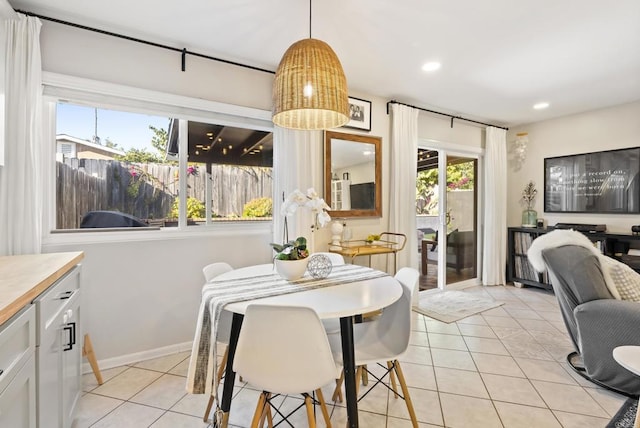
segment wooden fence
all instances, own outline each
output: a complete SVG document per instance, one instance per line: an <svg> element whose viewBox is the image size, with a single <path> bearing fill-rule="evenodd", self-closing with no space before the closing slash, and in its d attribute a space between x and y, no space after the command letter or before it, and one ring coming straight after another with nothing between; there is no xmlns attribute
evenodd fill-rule
<svg viewBox="0 0 640 428"><path fill-rule="evenodd" d="M174 199L178 197L179 183L178 167L169 165L129 163L111 160L79 159L71 158L57 164L57 208L56 229L69 229L78 228L83 215L90 211L99 210L108 210L124 212L142 219L163 219L169 216ZM240 217L245 204L255 198L272 196L272 183L271 168L222 165L213 165L211 174L212 188L212 206L214 215L225 217ZM191 173L187 175L187 197L193 197L204 202L206 173L204 165L189 167Z"/></svg>

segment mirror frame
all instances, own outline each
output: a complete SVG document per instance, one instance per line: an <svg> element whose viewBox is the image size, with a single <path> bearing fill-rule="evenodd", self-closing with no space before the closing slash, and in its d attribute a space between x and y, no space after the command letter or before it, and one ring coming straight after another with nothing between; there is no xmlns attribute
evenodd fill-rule
<svg viewBox="0 0 640 428"><path fill-rule="evenodd" d="M373 144L375 148L375 159L374 163L375 167L375 205L374 209L368 210L361 209L347 210L333 210L329 211L332 218L363 217L382 217L382 172L381 168L382 162L382 138L374 136L355 134L350 134L332 131L325 131L325 139L324 144L325 152L324 163L325 167L324 194L324 198L327 204L331 207L331 183L332 179L331 164L331 139L337 139L368 144Z"/></svg>

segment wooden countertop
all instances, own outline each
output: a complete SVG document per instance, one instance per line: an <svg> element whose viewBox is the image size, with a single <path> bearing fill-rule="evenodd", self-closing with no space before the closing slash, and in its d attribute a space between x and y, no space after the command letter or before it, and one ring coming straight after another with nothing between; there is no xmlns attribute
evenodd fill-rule
<svg viewBox="0 0 640 428"><path fill-rule="evenodd" d="M28 304L82 260L84 256L84 252L67 252L63 253L56 253L10 256L0 256L0 325L6 321Z"/></svg>

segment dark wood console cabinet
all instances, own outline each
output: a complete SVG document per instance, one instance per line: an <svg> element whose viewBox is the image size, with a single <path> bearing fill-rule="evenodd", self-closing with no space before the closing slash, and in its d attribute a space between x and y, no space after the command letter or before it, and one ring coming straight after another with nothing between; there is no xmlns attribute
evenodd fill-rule
<svg viewBox="0 0 640 428"><path fill-rule="evenodd" d="M510 282L552 290L552 287L546 273L541 274L535 271L529 262L526 253L534 239L555 229L552 228L535 228L509 227L508 232L508 255L507 280ZM640 273L640 257L627 256L629 249L640 249L640 235L609 233L584 233L602 253L627 264Z"/></svg>

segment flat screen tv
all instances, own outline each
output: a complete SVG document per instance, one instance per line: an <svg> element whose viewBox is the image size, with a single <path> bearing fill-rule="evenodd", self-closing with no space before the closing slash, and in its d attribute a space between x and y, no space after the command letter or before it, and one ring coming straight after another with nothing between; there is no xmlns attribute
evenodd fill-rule
<svg viewBox="0 0 640 428"><path fill-rule="evenodd" d="M544 189L544 211L548 213L589 213L634 214L640 213L640 147L631 148L547 158L544 159L545 178Z"/></svg>
<svg viewBox="0 0 640 428"><path fill-rule="evenodd" d="M368 182L366 183L356 184L350 186L351 209L356 209L369 210L375 208L375 182Z"/></svg>

